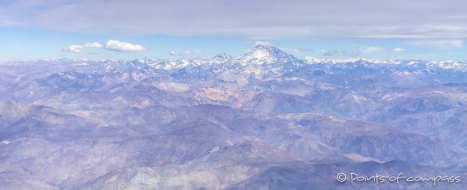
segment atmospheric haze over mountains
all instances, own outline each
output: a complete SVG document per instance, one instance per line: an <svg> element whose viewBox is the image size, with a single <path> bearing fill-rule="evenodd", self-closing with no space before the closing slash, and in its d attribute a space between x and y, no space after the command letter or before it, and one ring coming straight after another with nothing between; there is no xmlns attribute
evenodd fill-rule
<svg viewBox="0 0 467 190"><path fill-rule="evenodd" d="M323 60L310 57L299 59L272 46L259 45L254 50L239 57L221 54L209 59L182 59L178 60L142 59L131 61L78 59L19 61L0 61L0 189L250 189L464 189L467 183L467 63L458 61L387 60L365 59ZM397 182L388 180L378 183L374 178L350 181L352 176L396 176L401 173L408 177ZM407 178L419 176L436 180L410 182ZM441 180L437 176L446 177L457 176L458 181ZM346 174L347 180L339 182L339 173Z"/></svg>

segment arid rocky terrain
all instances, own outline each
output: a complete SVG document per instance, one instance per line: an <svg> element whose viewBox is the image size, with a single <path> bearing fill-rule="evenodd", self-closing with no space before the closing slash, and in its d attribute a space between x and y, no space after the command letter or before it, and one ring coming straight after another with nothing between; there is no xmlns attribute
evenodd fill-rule
<svg viewBox="0 0 467 190"><path fill-rule="evenodd" d="M346 60L319 60L308 57L300 59L271 46L259 45L253 51L235 58L223 53L210 60L198 59L163 60L155 59L143 59L131 61L109 60L69 60L4 61L0 63L0 189L261 189L464 189L467 184L467 63L454 61L388 60L350 59ZM336 175L355 173L362 176L386 175L395 176L402 172L405 176L435 177L440 176L460 176L458 182L439 181L399 182L338 182Z"/></svg>

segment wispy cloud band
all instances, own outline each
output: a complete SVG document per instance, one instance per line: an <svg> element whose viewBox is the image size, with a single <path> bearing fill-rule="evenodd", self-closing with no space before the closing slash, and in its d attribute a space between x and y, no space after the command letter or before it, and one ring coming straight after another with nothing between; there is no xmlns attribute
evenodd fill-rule
<svg viewBox="0 0 467 190"><path fill-rule="evenodd" d="M177 56L190 55L196 53L200 52L198 51L200 50L194 49L190 50L186 50L180 53L178 53L174 51L170 51L169 54L172 56Z"/></svg>
<svg viewBox="0 0 467 190"><path fill-rule="evenodd" d="M415 41L410 41L406 43L417 46L423 46L439 48L443 48L458 47L462 47L463 45L463 41L461 40L419 40Z"/></svg>
<svg viewBox="0 0 467 190"><path fill-rule="evenodd" d="M467 28L465 24L467 13L464 0L428 1L423 0L401 1L367 1L363 0L347 1L331 1L324 3L317 1L297 1L265 0L249 1L245 0L233 1L192 1L188 0L156 1L142 0L137 2L124 0L104 1L95 1L91 0L73 1L39 0L34 3L24 0L19 0L0 7L0 24L7 25L18 23L29 26L85 33L138 34L163 34L167 35L192 36L200 35L209 36L232 36L251 39L305 39L328 38L394 38L425 39L467 39ZM419 19L422 14L424 19Z"/></svg>
<svg viewBox="0 0 467 190"><path fill-rule="evenodd" d="M62 49L63 52L70 53L79 53L83 52L86 48L101 48L113 51L120 52L130 52L145 51L146 49L142 46L137 44L133 44L125 42L121 42L116 40L108 40L105 45L103 45L97 42L88 42L81 45L70 45L69 47ZM93 51L92 55L97 53L98 52Z"/></svg>

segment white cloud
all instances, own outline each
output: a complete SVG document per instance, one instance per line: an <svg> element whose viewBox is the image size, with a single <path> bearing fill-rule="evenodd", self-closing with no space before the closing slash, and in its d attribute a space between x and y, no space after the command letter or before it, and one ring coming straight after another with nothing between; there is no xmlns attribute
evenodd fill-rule
<svg viewBox="0 0 467 190"><path fill-rule="evenodd" d="M83 45L83 46L87 48L102 48L103 46L102 44L95 42L88 42Z"/></svg>
<svg viewBox="0 0 467 190"><path fill-rule="evenodd" d="M267 41L255 41L255 46L260 45L264 45L273 46L275 45Z"/></svg>
<svg viewBox="0 0 467 190"><path fill-rule="evenodd" d="M401 52L406 50L403 48L394 48L393 51L396 52Z"/></svg>
<svg viewBox="0 0 467 190"><path fill-rule="evenodd" d="M196 50L186 50L182 53L186 55L187 55L195 53L198 53L200 51L198 50L194 49Z"/></svg>
<svg viewBox="0 0 467 190"><path fill-rule="evenodd" d="M345 53L345 51L339 49L333 50L324 50L323 48L322 53L323 51L323 56L332 56L340 54L344 55Z"/></svg>
<svg viewBox="0 0 467 190"><path fill-rule="evenodd" d="M0 6L0 22L4 25L10 25L14 22L30 27L53 29L78 33L121 34L136 34L140 35L155 34L178 36L225 36L259 40L270 39L377 38L401 38L462 39L467 38L465 0L432 1L428 3L424 0L398 1L366 1L362 0L348 1L292 1L272 0L248 1L244 0L215 3L208 1L177 0L171 1L138 1L139 3L125 0L103 1L84 0L69 2L70 1L43 0L31 6L32 1L18 0ZM247 7L262 7L259 9L252 9ZM423 15L423 19L413 15Z"/></svg>
<svg viewBox="0 0 467 190"><path fill-rule="evenodd" d="M1 20L0 18L0 26L19 26L23 24L16 22L12 20Z"/></svg>
<svg viewBox="0 0 467 190"><path fill-rule="evenodd" d="M80 53L84 51L86 47L87 48L100 48L104 47L99 43L95 42L87 42L87 43L80 45L70 45L69 47L62 49L63 52L70 53Z"/></svg>
<svg viewBox="0 0 467 190"><path fill-rule="evenodd" d="M170 51L169 55L170 54L172 56L177 56L188 55L192 54L197 53L200 51L196 49L191 49L193 50L186 50L180 53L178 53L174 51Z"/></svg>
<svg viewBox="0 0 467 190"><path fill-rule="evenodd" d="M293 52L313 52L313 49L307 48L300 48L296 49L292 48L280 48L283 50Z"/></svg>
<svg viewBox="0 0 467 190"><path fill-rule="evenodd" d="M347 52L339 49L335 50L330 50L330 51L322 49L321 51L323 52L322 56L326 56L331 57L337 55L342 55L346 57L357 57L361 55L363 53L359 51L355 51Z"/></svg>
<svg viewBox="0 0 467 190"><path fill-rule="evenodd" d="M370 53L373 52L384 51L384 49L383 48L375 47L368 47L368 49L367 47L365 51Z"/></svg>
<svg viewBox="0 0 467 190"><path fill-rule="evenodd" d="M62 49L63 52L70 53L80 53L84 50L84 46L82 45L70 45L69 47Z"/></svg>
<svg viewBox="0 0 467 190"><path fill-rule="evenodd" d="M115 40L108 40L103 48L105 49L114 51L119 52L130 52L145 51L146 49L142 46L137 44L133 44L124 42L122 42Z"/></svg>
<svg viewBox="0 0 467 190"><path fill-rule="evenodd" d="M292 52L298 52L299 50L298 49L286 48L281 48L282 50Z"/></svg>
<svg viewBox="0 0 467 190"><path fill-rule="evenodd" d="M461 40L421 40L417 41L411 41L406 43L417 46L422 46L440 48L445 48L458 47L462 47L463 45L463 41Z"/></svg>
<svg viewBox="0 0 467 190"><path fill-rule="evenodd" d="M300 48L297 50L301 51L306 52L313 52L314 50L310 48Z"/></svg>

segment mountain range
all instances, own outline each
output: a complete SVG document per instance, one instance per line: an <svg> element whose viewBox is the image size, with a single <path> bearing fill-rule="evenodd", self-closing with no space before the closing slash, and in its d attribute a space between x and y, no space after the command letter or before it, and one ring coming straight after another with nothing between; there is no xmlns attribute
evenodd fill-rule
<svg viewBox="0 0 467 190"><path fill-rule="evenodd" d="M133 61L78 59L15 61L0 61L0 189L464 189L467 182L467 63L460 61L386 60L365 59L323 60L310 57L299 59L272 46L260 45L240 58L221 53L210 60L184 58L179 60L139 59ZM406 176L434 177L439 176L459 176L460 181L452 182L443 181L393 182L376 183L370 180L364 182L338 181L338 173L366 176L382 175L395 176L401 173Z"/></svg>

